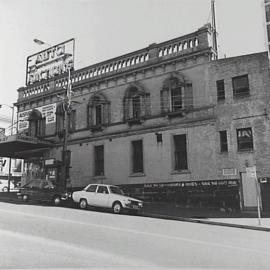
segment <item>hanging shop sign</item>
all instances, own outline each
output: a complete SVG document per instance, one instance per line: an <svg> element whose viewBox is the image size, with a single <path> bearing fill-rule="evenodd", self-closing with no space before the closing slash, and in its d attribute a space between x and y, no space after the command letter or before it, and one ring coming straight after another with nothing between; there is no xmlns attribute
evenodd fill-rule
<svg viewBox="0 0 270 270"><path fill-rule="evenodd" d="M34 109L37 110L41 113L43 119L44 118L45 118L46 124L55 123L56 121L56 103L52 103L54 104L50 104L36 108ZM19 112L18 115L18 130L20 131L28 128L29 126L29 121L28 121L30 113L34 110L25 110L27 111Z"/></svg>
<svg viewBox="0 0 270 270"><path fill-rule="evenodd" d="M75 40L71 39L51 47L47 49L27 57L26 72L26 85L28 85L55 77L56 76L64 73L68 71L68 69L73 68L74 62L74 46Z"/></svg>
<svg viewBox="0 0 270 270"><path fill-rule="evenodd" d="M238 180L209 180L205 181L194 181L178 182L158 183L156 183L144 184L143 188L152 188L175 187L204 187L223 186L237 186L239 185Z"/></svg>

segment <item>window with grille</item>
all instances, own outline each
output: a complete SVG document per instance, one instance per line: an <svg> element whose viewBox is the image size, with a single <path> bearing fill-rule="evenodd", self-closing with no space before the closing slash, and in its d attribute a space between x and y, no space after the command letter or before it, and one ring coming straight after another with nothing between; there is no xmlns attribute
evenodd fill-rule
<svg viewBox="0 0 270 270"><path fill-rule="evenodd" d="M248 75L241 75L243 76L239 76L232 78L233 88L233 93L234 97L241 97L248 96L250 93L249 84Z"/></svg>
<svg viewBox="0 0 270 270"><path fill-rule="evenodd" d="M216 80L217 94L217 99L218 101L225 100L225 91L224 80L218 80L217 82Z"/></svg>
<svg viewBox="0 0 270 270"><path fill-rule="evenodd" d="M223 152L228 152L228 147L227 136L227 132L225 131L221 131L219 132L220 136L220 151Z"/></svg>
<svg viewBox="0 0 270 270"><path fill-rule="evenodd" d="M98 176L103 176L104 174L104 145L94 146L95 164L95 175Z"/></svg>
<svg viewBox="0 0 270 270"><path fill-rule="evenodd" d="M105 126L109 124L110 122L110 103L104 96L100 95L96 95L92 97L91 98L88 105L88 117L87 115L88 123L88 127L93 128L97 126Z"/></svg>
<svg viewBox="0 0 270 270"><path fill-rule="evenodd" d="M176 135L173 137L174 141L174 156L175 160L174 169L179 171L180 170L186 170L188 169L187 158L187 154L186 139L186 135L184 134L180 134L182 135Z"/></svg>
<svg viewBox="0 0 270 270"><path fill-rule="evenodd" d="M253 139L252 128L243 128L241 129L237 129L237 135L238 151L253 150Z"/></svg>
<svg viewBox="0 0 270 270"><path fill-rule="evenodd" d="M144 170L143 165L143 144L142 140L138 140L136 141L132 141L132 172L135 173L143 173Z"/></svg>
<svg viewBox="0 0 270 270"><path fill-rule="evenodd" d="M134 86L130 86L132 87L127 88L125 95L123 104L124 106L124 120L128 122L129 122L129 124L135 123L139 124L138 120L140 120L148 118L151 114L151 110L150 93L145 93L144 89Z"/></svg>
<svg viewBox="0 0 270 270"><path fill-rule="evenodd" d="M135 96L133 97L132 98L132 106L133 118L137 119L138 118L141 116L141 97L139 96Z"/></svg>
<svg viewBox="0 0 270 270"><path fill-rule="evenodd" d="M181 110L182 108L182 88L178 86L175 86L177 87L171 89L171 110L174 111Z"/></svg>
<svg viewBox="0 0 270 270"><path fill-rule="evenodd" d="M161 112L164 114L171 116L180 116L184 109L185 110L187 111L192 109L193 107L193 91L192 84L179 79L175 77L171 77L171 78L165 80L163 84L163 87L160 93L161 103Z"/></svg>

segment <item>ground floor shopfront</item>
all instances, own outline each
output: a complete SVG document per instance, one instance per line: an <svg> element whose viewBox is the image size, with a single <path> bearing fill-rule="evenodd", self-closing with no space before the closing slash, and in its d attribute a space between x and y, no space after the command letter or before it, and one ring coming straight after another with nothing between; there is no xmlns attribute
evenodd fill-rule
<svg viewBox="0 0 270 270"><path fill-rule="evenodd" d="M166 203L173 204L177 207L182 207L189 208L193 207L208 208L218 208L227 211L239 210L241 207L240 179L233 179L231 180L209 180L199 181L177 182L143 184L125 185L120 185L126 193L132 196L140 198L147 202Z"/></svg>

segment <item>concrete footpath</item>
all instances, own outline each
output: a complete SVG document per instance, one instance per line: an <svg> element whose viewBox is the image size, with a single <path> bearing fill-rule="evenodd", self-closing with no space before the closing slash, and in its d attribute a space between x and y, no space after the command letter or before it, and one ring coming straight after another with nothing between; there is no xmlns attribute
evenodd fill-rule
<svg viewBox="0 0 270 270"><path fill-rule="evenodd" d="M255 230L268 231L270 232L270 213L262 212L262 216L260 220L260 225L258 219L257 212L226 211L222 209L196 208L184 208L178 207L172 204L158 203L149 203L145 202L143 212L140 214L143 216L162 219L175 220L205 224L220 226L225 226L232 227ZM5 202L9 203L22 204L23 202L17 198L17 193L18 192L14 191L9 193L5 192L0 192L0 202ZM73 203L68 203L67 206L70 207L74 207Z"/></svg>

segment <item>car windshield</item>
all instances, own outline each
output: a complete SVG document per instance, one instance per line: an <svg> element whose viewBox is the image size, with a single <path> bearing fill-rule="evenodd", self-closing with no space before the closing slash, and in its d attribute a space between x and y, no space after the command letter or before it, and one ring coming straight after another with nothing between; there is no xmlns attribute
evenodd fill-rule
<svg viewBox="0 0 270 270"><path fill-rule="evenodd" d="M114 186L110 186L110 189L111 193L122 195L124 195L124 192L122 191L123 190L118 187Z"/></svg>

